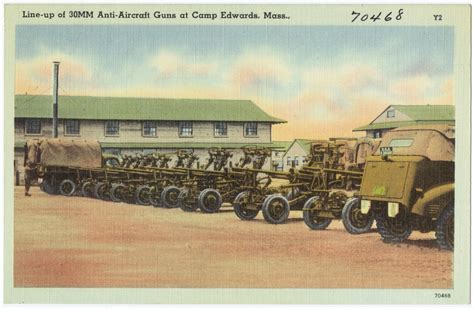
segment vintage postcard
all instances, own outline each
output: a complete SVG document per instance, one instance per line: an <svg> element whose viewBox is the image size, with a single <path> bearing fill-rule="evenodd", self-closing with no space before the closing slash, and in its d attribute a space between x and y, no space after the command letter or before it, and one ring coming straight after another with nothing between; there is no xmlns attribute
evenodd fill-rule
<svg viewBox="0 0 474 309"><path fill-rule="evenodd" d="M294 303L313 304L370 303L383 304L398 303L463 304L470 303L470 209L471 7L467 5L282 5L158 5L60 5L9 4L5 6L5 151L5 303Z"/></svg>

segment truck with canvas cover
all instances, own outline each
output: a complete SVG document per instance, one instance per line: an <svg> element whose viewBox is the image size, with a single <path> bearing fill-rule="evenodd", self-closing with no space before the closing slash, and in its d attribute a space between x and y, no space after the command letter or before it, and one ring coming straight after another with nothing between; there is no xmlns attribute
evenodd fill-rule
<svg viewBox="0 0 474 309"><path fill-rule="evenodd" d="M24 150L24 163L25 167L32 171L35 178L42 178L41 189L48 193L63 193L62 191L68 193L75 189L76 185L72 179L84 177L94 171L102 171L104 166L115 160L118 162L118 158L103 157L100 144L96 141L91 141L71 139L31 139L26 142Z"/></svg>
<svg viewBox="0 0 474 309"><path fill-rule="evenodd" d="M414 229L423 232L435 231L436 239L440 248L452 250L454 246L454 194L455 146L454 125L422 125L398 128L388 132L383 137L380 147L374 155L368 158L360 189L362 213L373 212L377 225L377 229L385 242L400 242L406 240Z"/></svg>

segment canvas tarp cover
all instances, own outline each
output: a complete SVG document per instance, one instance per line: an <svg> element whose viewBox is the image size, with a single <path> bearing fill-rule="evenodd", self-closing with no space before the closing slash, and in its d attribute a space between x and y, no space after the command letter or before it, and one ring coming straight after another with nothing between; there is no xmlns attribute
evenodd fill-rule
<svg viewBox="0 0 474 309"><path fill-rule="evenodd" d="M393 155L408 155L423 156L434 161L454 161L455 157L454 132L454 128L450 126L443 126L429 127L417 126L415 127L407 127L393 130L386 133L383 138L379 148L376 154L380 156L380 149L383 147L392 147L393 151Z"/></svg>
<svg viewBox="0 0 474 309"><path fill-rule="evenodd" d="M41 155L40 164L44 166L68 166L88 168L97 168L101 167L102 159L101 148L99 142L94 142L82 140L51 139L40 140L40 151Z"/></svg>

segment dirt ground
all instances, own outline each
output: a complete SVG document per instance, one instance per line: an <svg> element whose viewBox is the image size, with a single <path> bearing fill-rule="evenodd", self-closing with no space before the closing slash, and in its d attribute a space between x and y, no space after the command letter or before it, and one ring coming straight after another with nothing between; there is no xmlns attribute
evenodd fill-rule
<svg viewBox="0 0 474 309"><path fill-rule="evenodd" d="M19 287L184 287L215 288L220 287L301 288L452 288L452 252L437 250L433 233L427 234L413 233L408 242L401 245L384 244L375 229L371 233L355 236L348 234L340 222L333 222L326 231L310 231L301 219L301 212L294 212L286 225L270 225L264 221L261 214L253 221L240 221L229 207L217 214L186 213L178 209L166 209L99 201L91 198L50 196L33 187L30 198L23 197L23 188L15 187L14 236L14 286Z"/></svg>

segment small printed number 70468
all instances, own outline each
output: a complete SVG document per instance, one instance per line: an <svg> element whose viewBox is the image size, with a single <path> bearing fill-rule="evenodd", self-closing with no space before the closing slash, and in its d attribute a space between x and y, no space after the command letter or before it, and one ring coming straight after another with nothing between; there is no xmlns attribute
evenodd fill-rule
<svg viewBox="0 0 474 309"><path fill-rule="evenodd" d="M451 297L450 293L435 293L435 298L449 298Z"/></svg>
<svg viewBox="0 0 474 309"><path fill-rule="evenodd" d="M377 14L373 14L369 19L369 14L362 14L358 12L352 11L352 16L354 16L353 20L350 22L354 22L358 19L363 22L369 20L375 22L379 20L382 20L382 12L380 12L376 15ZM390 11L384 16L383 20L387 22L391 21L392 19L392 12ZM398 14L395 16L395 20L401 20L402 18L403 12L404 14L403 9L399 9Z"/></svg>

